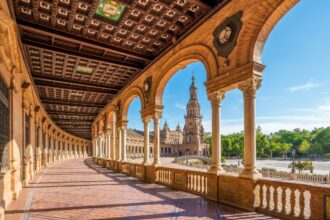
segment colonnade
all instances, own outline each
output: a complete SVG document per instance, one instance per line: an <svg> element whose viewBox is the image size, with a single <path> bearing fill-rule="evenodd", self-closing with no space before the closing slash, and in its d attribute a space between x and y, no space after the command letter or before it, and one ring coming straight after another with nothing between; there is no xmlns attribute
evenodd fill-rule
<svg viewBox="0 0 330 220"><path fill-rule="evenodd" d="M238 84L238 88L242 91L244 100L244 169L240 176L251 178L260 177L260 175L256 169L256 113L256 93L260 85L261 78L257 77L253 77ZM120 121L107 125L107 121L105 118L100 127L98 123L93 128L93 156L103 159L126 162L127 160L127 148L126 143L127 121ZM144 127L144 148L142 154L144 155L143 160L143 165L152 165L157 166L161 164L160 157L160 127L161 111L159 110L151 116L147 116L142 119ZM218 174L226 171L222 168L221 159L221 104L225 97L225 92L219 91L207 94L211 104L212 114L212 162L208 172ZM153 144L153 161L151 161L150 153L149 134L149 124L152 119L154 123ZM121 115L116 115L117 118L121 118ZM108 127L108 129L104 129L104 127Z"/></svg>

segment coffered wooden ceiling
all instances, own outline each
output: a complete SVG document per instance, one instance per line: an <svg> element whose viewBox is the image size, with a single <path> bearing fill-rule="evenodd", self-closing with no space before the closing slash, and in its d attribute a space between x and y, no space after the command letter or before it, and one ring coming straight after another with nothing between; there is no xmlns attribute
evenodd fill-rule
<svg viewBox="0 0 330 220"><path fill-rule="evenodd" d="M157 59L167 49L174 45L176 41L198 25L202 19L213 12L215 7L225 4L226 0L86 0L7 0L12 2L12 10L18 25L21 39L30 72L38 89L40 98L52 119L63 129L73 134L87 139L91 139L91 129L92 121L101 109L127 84L149 64Z"/></svg>

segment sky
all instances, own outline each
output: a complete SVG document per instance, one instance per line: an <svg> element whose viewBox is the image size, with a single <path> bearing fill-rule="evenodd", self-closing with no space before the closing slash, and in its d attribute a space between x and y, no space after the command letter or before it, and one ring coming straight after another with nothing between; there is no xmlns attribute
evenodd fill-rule
<svg viewBox="0 0 330 220"><path fill-rule="evenodd" d="M266 66L261 87L257 93L257 125L260 125L264 133L269 133L284 129L291 130L298 128L311 130L315 127L323 127L330 126L330 12L330 0L303 0L290 11L281 20L272 31L265 45L262 63ZM203 124L206 131L211 131L211 109L204 84L206 80L206 73L202 63L197 62L189 65L175 74L170 80L164 91L163 98L164 109L161 123L162 127L166 119L169 125L173 130L179 122L183 128L184 122L185 107L189 99L189 90L192 74L196 79L196 85L198 89L198 97L203 117ZM221 110L221 134L226 134L243 131L243 96L241 91L237 89L226 93ZM128 113L129 127L143 130L143 125L140 117L141 103L139 99L134 99L131 104Z"/></svg>

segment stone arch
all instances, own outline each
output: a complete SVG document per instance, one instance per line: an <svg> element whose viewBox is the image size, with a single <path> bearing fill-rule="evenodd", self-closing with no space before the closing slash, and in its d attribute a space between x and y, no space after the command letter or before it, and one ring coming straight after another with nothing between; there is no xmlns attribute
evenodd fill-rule
<svg viewBox="0 0 330 220"><path fill-rule="evenodd" d="M111 105L107 110L105 115L106 119L105 122L106 120L106 125L105 125L107 129L111 128L113 122L115 122L116 124L117 118L116 111L116 107L113 105Z"/></svg>
<svg viewBox="0 0 330 220"><path fill-rule="evenodd" d="M103 132L104 126L104 120L99 120L97 123L97 134L99 134Z"/></svg>
<svg viewBox="0 0 330 220"><path fill-rule="evenodd" d="M142 90L138 87L134 87L130 89L129 90L126 94L125 94L121 100L122 106L121 110L121 114L120 115L122 120L124 121L128 120L128 110L131 103L133 99L138 98L140 99L141 103L141 110L144 109L144 96Z"/></svg>
<svg viewBox="0 0 330 220"><path fill-rule="evenodd" d="M269 35L275 26L285 14L299 2L299 0L286 1L284 0L277 0L275 1L263 1L259 4L255 4L254 8L250 10L250 13L246 15L243 14L243 27L238 40L237 45L237 65L243 65L254 61L255 62L261 63L263 49L266 41Z"/></svg>
<svg viewBox="0 0 330 220"><path fill-rule="evenodd" d="M153 94L154 96L154 104L158 106L162 106L162 98L164 90L168 82L173 75L178 71L191 63L199 61L202 62L206 70L207 80L210 80L214 78L218 75L218 65L216 57L210 48L206 46L201 44L192 45L185 48L181 49L176 53L171 56L171 58L166 61L160 71L160 74L156 81Z"/></svg>

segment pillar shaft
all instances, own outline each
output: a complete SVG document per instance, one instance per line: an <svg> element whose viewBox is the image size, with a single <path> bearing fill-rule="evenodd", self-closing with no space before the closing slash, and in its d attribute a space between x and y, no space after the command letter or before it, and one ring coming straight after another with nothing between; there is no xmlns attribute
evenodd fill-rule
<svg viewBox="0 0 330 220"><path fill-rule="evenodd" d="M160 148L159 131L159 127L160 121L159 116L155 116L154 119L154 152L153 150L154 156L154 165L159 165L160 163Z"/></svg>
<svg viewBox="0 0 330 220"><path fill-rule="evenodd" d="M122 133L121 135L122 130L119 126L117 129L117 161L121 161L122 157L121 158L122 154L121 152L122 150L122 146L121 148L122 142Z"/></svg>
<svg viewBox="0 0 330 220"><path fill-rule="evenodd" d="M111 145L111 132L112 131L108 130L106 135L107 141L106 145L107 153L107 159L111 159L112 158L112 154L111 150L112 152Z"/></svg>
<svg viewBox="0 0 330 220"><path fill-rule="evenodd" d="M221 139L220 126L221 110L220 112L221 107L221 103L224 97L224 93L215 93L217 94L212 94L210 98L211 102L212 110L212 158L212 164L209 170L209 172L216 173L223 171L223 169L221 166Z"/></svg>
<svg viewBox="0 0 330 220"><path fill-rule="evenodd" d="M149 154L150 150L149 143L149 121L151 121L147 118L146 117L143 121L144 125L144 164L149 164L150 160L149 162Z"/></svg>
<svg viewBox="0 0 330 220"><path fill-rule="evenodd" d="M244 98L244 169L241 174L242 176L251 177L260 176L256 168L256 121L255 123L256 117L256 91L260 86L261 78L253 77L247 80L239 85L239 88L242 90Z"/></svg>
<svg viewBox="0 0 330 220"><path fill-rule="evenodd" d="M122 160L125 161L127 160L126 143L126 135L127 127L128 126L124 125L122 127Z"/></svg>
<svg viewBox="0 0 330 220"><path fill-rule="evenodd" d="M112 160L115 160L116 158L116 133L115 124L113 121L112 125L112 129L111 142L112 152L111 150L112 156Z"/></svg>

